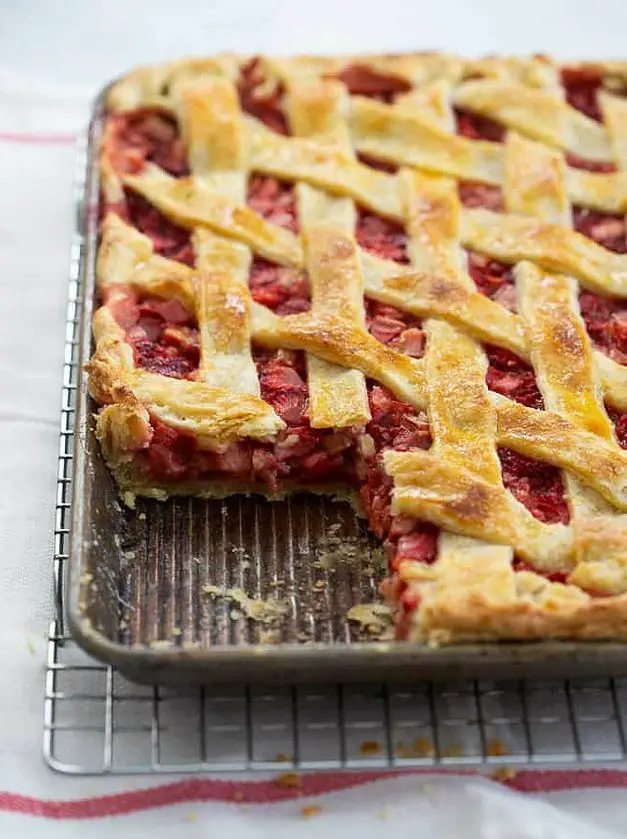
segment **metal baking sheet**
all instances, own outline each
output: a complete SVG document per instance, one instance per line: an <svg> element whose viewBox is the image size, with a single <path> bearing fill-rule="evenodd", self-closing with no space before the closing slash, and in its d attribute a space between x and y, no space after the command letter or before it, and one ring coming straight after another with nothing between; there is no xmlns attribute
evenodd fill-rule
<svg viewBox="0 0 627 839"><path fill-rule="evenodd" d="M271 503L257 497L233 497L223 500L175 499L166 502L138 499L135 511L127 509L118 498L115 484L102 460L94 432L93 410L82 365L91 355L91 317L95 301L95 265L98 237L98 191L97 150L103 125L105 89L95 104L77 197L77 237L73 256L78 266L79 299L70 326L77 345L76 414L72 481L73 491L66 611L69 627L77 643L99 659L115 665L132 680L164 684L193 682L341 680L513 678L627 674L627 648L619 643L567 642L467 644L434 649L422 644L373 639L363 627L346 619L350 607L375 601L384 566L381 549L348 505L312 495L297 495L285 501Z"/></svg>

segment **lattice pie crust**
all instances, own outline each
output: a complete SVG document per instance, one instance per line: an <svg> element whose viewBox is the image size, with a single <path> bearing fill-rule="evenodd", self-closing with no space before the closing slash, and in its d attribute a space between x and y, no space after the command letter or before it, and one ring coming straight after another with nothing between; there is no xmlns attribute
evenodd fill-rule
<svg viewBox="0 0 627 839"><path fill-rule="evenodd" d="M252 490L275 496L299 488L352 493L389 549L391 571L385 588L397 615L398 637L441 643L459 639L622 638L627 637L627 454L619 444L627 399L627 369L620 349L627 284L624 226L627 198L627 62L563 66L545 58L464 60L441 53L403 56L257 59L227 55L136 70L111 88L100 159L103 217L97 275L102 305L94 315L95 353L88 366L91 393L101 407L96 424L103 451L124 495L213 494ZM284 295L265 306L263 294Z"/></svg>

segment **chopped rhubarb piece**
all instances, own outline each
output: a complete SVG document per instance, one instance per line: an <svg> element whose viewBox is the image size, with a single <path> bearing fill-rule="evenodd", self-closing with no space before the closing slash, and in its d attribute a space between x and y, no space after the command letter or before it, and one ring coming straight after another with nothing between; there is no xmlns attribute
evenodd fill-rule
<svg viewBox="0 0 627 839"><path fill-rule="evenodd" d="M356 232L356 238L360 247L377 256L403 264L408 264L407 243L407 237L403 228L398 224L390 220L381 218L367 210L359 208Z"/></svg>
<svg viewBox="0 0 627 839"><path fill-rule="evenodd" d="M580 294L579 300L581 312L589 335L595 344L611 358L620 364L627 364L627 306L624 300L602 296L591 292L585 291Z"/></svg>
<svg viewBox="0 0 627 839"><path fill-rule="evenodd" d="M543 409L544 405L542 397L537 385L533 369L523 360L510 351L503 348L485 344L484 348L488 358L489 364L486 376L486 383L489 389L531 408Z"/></svg>
<svg viewBox="0 0 627 839"><path fill-rule="evenodd" d="M481 208L497 212L504 212L504 200L502 191L500 187L473 181L461 181L458 185L458 192L461 203L468 208Z"/></svg>
<svg viewBox="0 0 627 839"><path fill-rule="evenodd" d="M509 449L499 448L498 452L502 468L503 484L535 517L546 523L559 523L568 524L571 515L564 497L564 489L560 470L551 465L533 460Z"/></svg>
<svg viewBox="0 0 627 839"><path fill-rule="evenodd" d="M256 175L249 181L247 203L254 211L271 223L289 230L294 233L298 233L298 223L296 199L293 185L285 183L275 178Z"/></svg>
<svg viewBox="0 0 627 839"><path fill-rule="evenodd" d="M622 254L627 253L627 229L624 215L616 215L604 213L576 206L573 210L573 223L576 230L609 250Z"/></svg>
<svg viewBox="0 0 627 839"><path fill-rule="evenodd" d="M504 126L493 120L487 117L466 111L455 107L456 130L458 135L474 140L487 140L499 143L504 141L506 130Z"/></svg>

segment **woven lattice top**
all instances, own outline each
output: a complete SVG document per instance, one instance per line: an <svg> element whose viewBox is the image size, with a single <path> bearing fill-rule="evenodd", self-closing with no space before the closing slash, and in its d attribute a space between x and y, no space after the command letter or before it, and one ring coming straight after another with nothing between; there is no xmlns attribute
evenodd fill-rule
<svg viewBox="0 0 627 839"><path fill-rule="evenodd" d="M97 279L104 304L95 315L96 352L89 366L92 393L102 405L97 427L107 457L124 491L149 493L225 491L265 483L258 455L303 442L303 422L328 453L341 431L353 461L348 482L355 489L375 470L392 488L392 514L374 528L394 544L389 595L399 608L399 636L439 640L463 637L624 637L627 633L627 454L618 443L616 423L627 409L627 371L619 347L622 298L627 297L624 221L627 194L627 62L561 68L545 58L467 61L439 54L409 56L256 60L227 56L141 69L111 88L100 162L104 215ZM145 322L127 314L149 297L179 305L187 315L151 314L169 322L180 359L196 357L187 369L143 364L131 331ZM245 467L211 467L158 480L140 464L165 429L194 441L194 451L252 457ZM306 410L296 423L265 396L268 357L284 350L306 352ZM521 480L505 482L503 450L529 458L557 474L563 513L543 515L522 497ZM371 427L387 426L373 407L373 384L429 427L420 444L383 445ZM284 314L259 303L249 277L259 261L284 271L284 282L305 283L305 299ZM518 398L505 373L489 390L494 351L528 371L535 398ZM363 214L399 230L400 254L366 245ZM370 304L405 318L404 342L382 340L371 327ZM510 278L494 294L473 279L472 265L493 265ZM133 222L129 199L170 224L161 237ZM267 203L250 197L250 184L257 178L271 179L276 193ZM588 310L611 307L608 323L594 334ZM430 538L438 527L437 556L407 547ZM194 334L195 351L180 350L184 338ZM362 493L371 522L373 491ZM160 114L147 140L145 124Z"/></svg>

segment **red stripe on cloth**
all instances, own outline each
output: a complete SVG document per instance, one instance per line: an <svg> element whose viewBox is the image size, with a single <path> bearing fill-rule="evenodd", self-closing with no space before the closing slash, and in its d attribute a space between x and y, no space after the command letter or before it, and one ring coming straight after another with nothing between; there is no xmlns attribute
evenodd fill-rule
<svg viewBox="0 0 627 839"><path fill-rule="evenodd" d="M78 134L35 134L23 132L4 132L0 131L0 141L18 144L62 145L76 142Z"/></svg>
<svg viewBox="0 0 627 839"><path fill-rule="evenodd" d="M343 790L381 780L413 775L443 775L426 769L377 772L337 772L300 775L297 786L287 785L279 779L267 781L231 781L208 778L198 778L110 795L65 801L44 800L11 793L0 793L0 811L56 819L87 819L126 815L142 811L175 804L208 802L262 804L306 798ZM575 771L529 770L519 772L505 783L509 788L523 792L551 792L587 788L618 788L627 786L627 770L597 770ZM471 772L456 773L448 776L478 776Z"/></svg>

